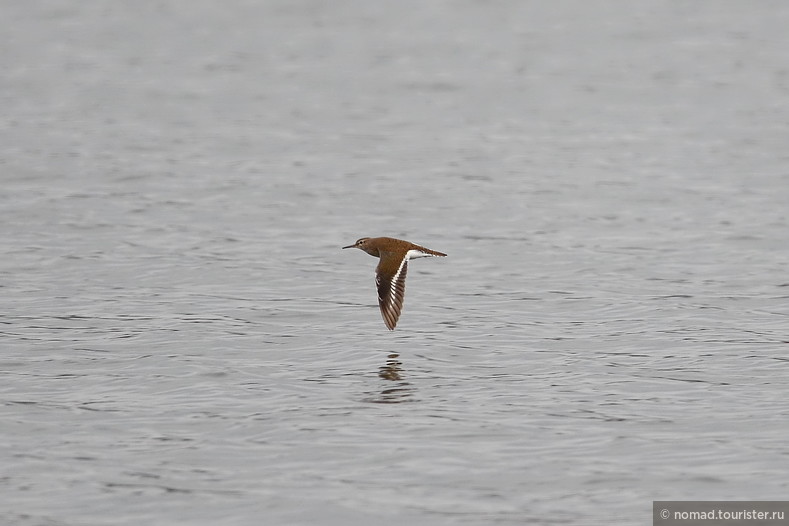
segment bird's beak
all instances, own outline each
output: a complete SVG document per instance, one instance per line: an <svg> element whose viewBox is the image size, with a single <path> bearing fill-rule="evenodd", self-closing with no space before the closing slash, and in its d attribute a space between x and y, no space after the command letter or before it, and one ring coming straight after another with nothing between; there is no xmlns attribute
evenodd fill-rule
<svg viewBox="0 0 789 526"><path fill-rule="evenodd" d="M342 249L353 248L357 246L355 244L353 245L342 247Z"/></svg>

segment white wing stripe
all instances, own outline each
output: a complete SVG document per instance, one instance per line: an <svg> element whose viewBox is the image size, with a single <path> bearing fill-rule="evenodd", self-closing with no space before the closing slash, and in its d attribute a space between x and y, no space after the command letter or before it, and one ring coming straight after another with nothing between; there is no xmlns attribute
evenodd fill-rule
<svg viewBox="0 0 789 526"><path fill-rule="evenodd" d="M391 306L394 306L396 299L396 285L403 268L409 258L409 254L406 254L401 263L397 271L394 275L390 283L390 287L389 302Z"/></svg>

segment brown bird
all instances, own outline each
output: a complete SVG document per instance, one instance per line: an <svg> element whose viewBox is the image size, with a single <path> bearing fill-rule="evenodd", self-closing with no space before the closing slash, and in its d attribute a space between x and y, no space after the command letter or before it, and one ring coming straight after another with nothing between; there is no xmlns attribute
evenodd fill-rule
<svg viewBox="0 0 789 526"><path fill-rule="evenodd" d="M389 330L394 330L401 313L404 297L408 260L423 257L446 257L444 253L434 251L407 241L386 237L379 237L375 238L363 237L354 244L343 248L358 248L375 257L379 257L380 261L376 269L376 282L379 305L384 322Z"/></svg>

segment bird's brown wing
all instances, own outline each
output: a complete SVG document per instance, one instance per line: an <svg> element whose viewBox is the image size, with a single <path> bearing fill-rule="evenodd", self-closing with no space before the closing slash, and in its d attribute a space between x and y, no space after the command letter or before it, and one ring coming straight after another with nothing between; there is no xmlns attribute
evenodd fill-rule
<svg viewBox="0 0 789 526"><path fill-rule="evenodd" d="M382 259L376 271L376 282L378 293L379 305L384 322L389 330L394 330L401 312L404 298L408 257L402 259L398 268L393 265L386 265L391 262Z"/></svg>

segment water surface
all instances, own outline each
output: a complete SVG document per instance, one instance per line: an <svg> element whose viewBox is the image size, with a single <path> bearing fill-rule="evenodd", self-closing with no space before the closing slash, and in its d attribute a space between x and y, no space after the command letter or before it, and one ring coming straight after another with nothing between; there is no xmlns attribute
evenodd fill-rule
<svg viewBox="0 0 789 526"><path fill-rule="evenodd" d="M3 111L0 115L0 358L2 418L0 517L4 523L27 526L252 524L631 524L649 521L652 500L785 499L789 488L788 316L789 88L789 8L782 3L682 2L430 2L232 2L18 3L0 7ZM404 311L396 331L386 331L377 309L373 275L376 260L361 252L339 250L364 235L402 237L450 255L411 263Z"/></svg>

